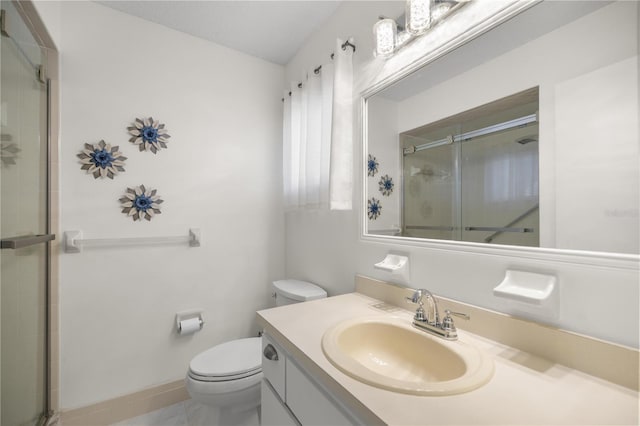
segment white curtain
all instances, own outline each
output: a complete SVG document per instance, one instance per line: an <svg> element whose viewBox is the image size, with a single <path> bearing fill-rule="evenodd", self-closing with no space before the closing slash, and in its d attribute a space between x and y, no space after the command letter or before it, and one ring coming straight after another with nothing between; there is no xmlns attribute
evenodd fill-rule
<svg viewBox="0 0 640 426"><path fill-rule="evenodd" d="M352 57L354 50L349 47L342 49L342 40L338 39L335 49L334 64L333 116L331 146L330 197L330 207L334 210L348 210L352 208L353 169L353 72Z"/></svg>
<svg viewBox="0 0 640 426"><path fill-rule="evenodd" d="M342 41L338 39L333 63L322 64L321 69L316 73L313 69L308 72L300 88L298 82L291 83L291 95L285 94L283 126L283 169L285 209L290 210L305 208L312 209L350 209L352 197L352 160L353 156L352 137L352 48L341 49Z"/></svg>

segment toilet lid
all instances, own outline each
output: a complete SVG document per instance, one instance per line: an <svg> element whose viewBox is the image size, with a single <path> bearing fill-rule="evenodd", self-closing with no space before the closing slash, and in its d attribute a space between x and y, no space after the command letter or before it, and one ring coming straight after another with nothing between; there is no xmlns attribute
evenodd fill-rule
<svg viewBox="0 0 640 426"><path fill-rule="evenodd" d="M307 301L319 299L328 297L325 290L314 284L309 282L291 279L287 279L285 280L279 280L273 282L274 287L284 296L297 301Z"/></svg>
<svg viewBox="0 0 640 426"><path fill-rule="evenodd" d="M230 341L215 346L201 353L192 359L190 363L190 372L197 377L207 377L211 378L216 377L229 379L243 377L253 374L261 370L261 339L258 337Z"/></svg>

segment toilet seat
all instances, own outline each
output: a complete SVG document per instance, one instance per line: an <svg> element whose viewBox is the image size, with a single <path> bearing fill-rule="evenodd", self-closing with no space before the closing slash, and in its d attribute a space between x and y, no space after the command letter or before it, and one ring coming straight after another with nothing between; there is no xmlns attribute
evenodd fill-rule
<svg viewBox="0 0 640 426"><path fill-rule="evenodd" d="M209 376L199 375L189 370L189 377L193 378L194 380L206 382L219 382L237 380L255 375L261 373L262 369L258 369L253 371L235 375L221 376Z"/></svg>
<svg viewBox="0 0 640 426"><path fill-rule="evenodd" d="M201 353L192 359L189 366L189 371L188 375L195 380L205 382L222 382L243 379L261 373L261 339L258 337L230 341L215 346Z"/></svg>

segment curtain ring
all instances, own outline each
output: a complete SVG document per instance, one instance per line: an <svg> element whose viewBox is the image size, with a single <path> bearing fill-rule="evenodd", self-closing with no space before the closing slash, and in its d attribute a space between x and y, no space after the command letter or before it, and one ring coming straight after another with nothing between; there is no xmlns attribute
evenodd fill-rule
<svg viewBox="0 0 640 426"><path fill-rule="evenodd" d="M348 40L341 45L342 49L342 50L346 50L346 47L349 46L353 48L353 50L354 54L356 50L356 46L353 44Z"/></svg>

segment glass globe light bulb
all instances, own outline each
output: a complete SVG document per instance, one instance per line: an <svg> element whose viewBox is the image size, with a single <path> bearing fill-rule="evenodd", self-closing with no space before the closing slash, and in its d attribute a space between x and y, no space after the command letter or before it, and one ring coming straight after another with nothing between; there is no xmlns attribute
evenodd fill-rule
<svg viewBox="0 0 640 426"><path fill-rule="evenodd" d="M406 30L412 34L417 35L423 33L431 27L431 10L432 0L407 0L406 5Z"/></svg>
<svg viewBox="0 0 640 426"><path fill-rule="evenodd" d="M374 25L373 30L375 38L375 48L374 50L375 56L379 56L386 57L391 55L395 49L395 41L397 29L396 22L392 19L381 19Z"/></svg>

